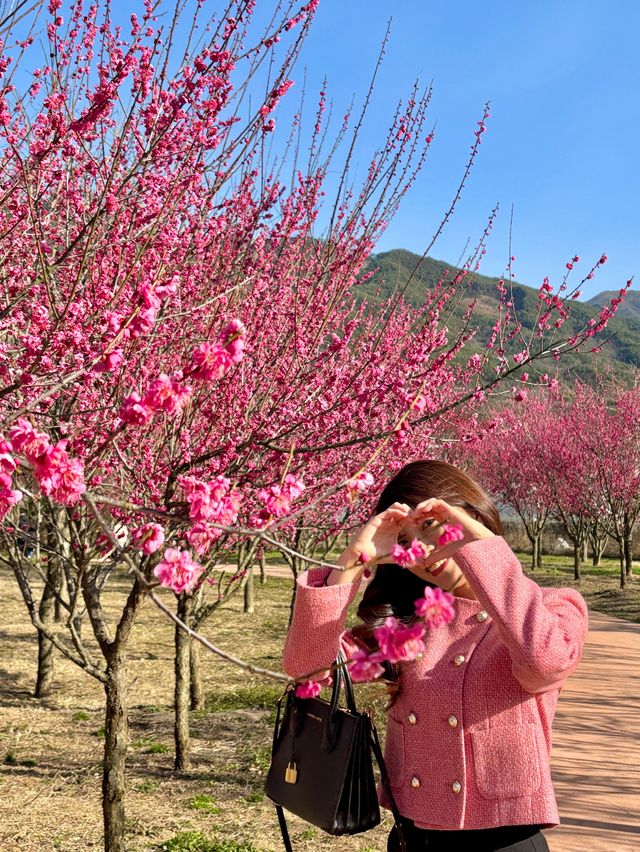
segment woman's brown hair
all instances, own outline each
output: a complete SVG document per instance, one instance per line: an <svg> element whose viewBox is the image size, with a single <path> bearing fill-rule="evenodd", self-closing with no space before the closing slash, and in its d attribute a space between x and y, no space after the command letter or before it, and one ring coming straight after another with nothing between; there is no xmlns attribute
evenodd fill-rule
<svg viewBox="0 0 640 852"><path fill-rule="evenodd" d="M483 525L497 535L502 535L503 530L499 514L494 504L481 486L464 471L446 462L435 460L423 460L412 462L403 467L390 481L383 490L373 513L377 515L396 502L405 503L414 508L421 502L430 498L439 498L454 506L460 506L471 514L475 514ZM356 613L363 623L351 628L351 634L366 647L373 650L377 647L373 630L382 625L387 617L393 616L410 625L415 621L415 601L423 595L426 586L432 585L409 571L392 564L385 564L377 567L374 576L368 585ZM400 671L398 664L386 664L387 673L384 677L390 682L388 688L392 704L399 690Z"/></svg>

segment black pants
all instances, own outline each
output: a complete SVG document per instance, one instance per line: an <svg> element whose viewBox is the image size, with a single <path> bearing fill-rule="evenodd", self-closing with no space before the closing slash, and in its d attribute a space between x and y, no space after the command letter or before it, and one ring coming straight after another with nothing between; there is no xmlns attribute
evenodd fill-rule
<svg viewBox="0 0 640 852"><path fill-rule="evenodd" d="M403 818L402 823L407 852L496 852L501 849L507 852L548 852L549 848L545 837L536 825L505 826L488 829L444 831L417 828L411 820ZM395 826L388 837L387 852L400 852L401 848Z"/></svg>

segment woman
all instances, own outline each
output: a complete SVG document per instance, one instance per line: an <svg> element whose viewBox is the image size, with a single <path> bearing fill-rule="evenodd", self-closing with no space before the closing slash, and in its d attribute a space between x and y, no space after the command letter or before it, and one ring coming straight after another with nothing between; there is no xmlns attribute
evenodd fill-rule
<svg viewBox="0 0 640 852"><path fill-rule="evenodd" d="M300 575L293 618L284 649L283 668L291 677L299 677L333 663L341 646L348 655L359 648L374 648L373 630L392 614L408 624L414 619L415 603L429 584L453 593L456 616L448 625L428 632L422 658L388 667L393 687L387 722L385 759L409 851L548 850L542 829L559 823L549 764L552 720L563 681L577 667L588 628L587 608L581 595L571 588L542 588L524 575L519 561L503 538L499 514L482 488L460 469L440 461L419 461L406 465L384 488L373 517L356 533L334 568L313 569ZM393 543L409 544L416 537L426 546L426 559L406 570L389 563ZM363 623L344 633L346 613L358 590L363 570L379 564L357 611ZM463 538L438 547L444 523L462 526ZM400 849L395 828L388 837L388 851ZM379 789L381 804L389 806L383 791Z"/></svg>

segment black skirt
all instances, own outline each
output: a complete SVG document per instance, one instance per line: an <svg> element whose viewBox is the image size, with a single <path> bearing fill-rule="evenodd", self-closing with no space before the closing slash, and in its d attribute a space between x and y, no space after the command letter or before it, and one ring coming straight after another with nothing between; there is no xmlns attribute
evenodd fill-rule
<svg viewBox="0 0 640 852"><path fill-rule="evenodd" d="M403 818L402 823L408 852L497 852L502 849L506 852L548 852L549 848L547 842L538 825L503 826L489 829L444 831L417 828L412 821ZM387 852L400 852L400 846L395 826L388 837Z"/></svg>

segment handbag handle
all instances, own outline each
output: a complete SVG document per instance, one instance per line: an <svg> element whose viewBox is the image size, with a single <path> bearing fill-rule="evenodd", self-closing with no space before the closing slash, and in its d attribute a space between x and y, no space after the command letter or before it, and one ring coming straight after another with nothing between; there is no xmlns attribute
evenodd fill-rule
<svg viewBox="0 0 640 852"><path fill-rule="evenodd" d="M353 687L351 677L347 667L347 657L341 649L336 658L337 667L334 672L333 685L332 693L330 703L331 716L338 710L341 687L344 687L345 695L348 709L352 712L357 712Z"/></svg>
<svg viewBox="0 0 640 852"><path fill-rule="evenodd" d="M341 689L344 688L348 710L353 713L357 711L351 678L346 666L347 660L344 652L340 649L336 661L338 665L334 671L333 684L328 716L324 726L322 740L322 747L328 751L332 750L336 744L340 725L339 704Z"/></svg>

